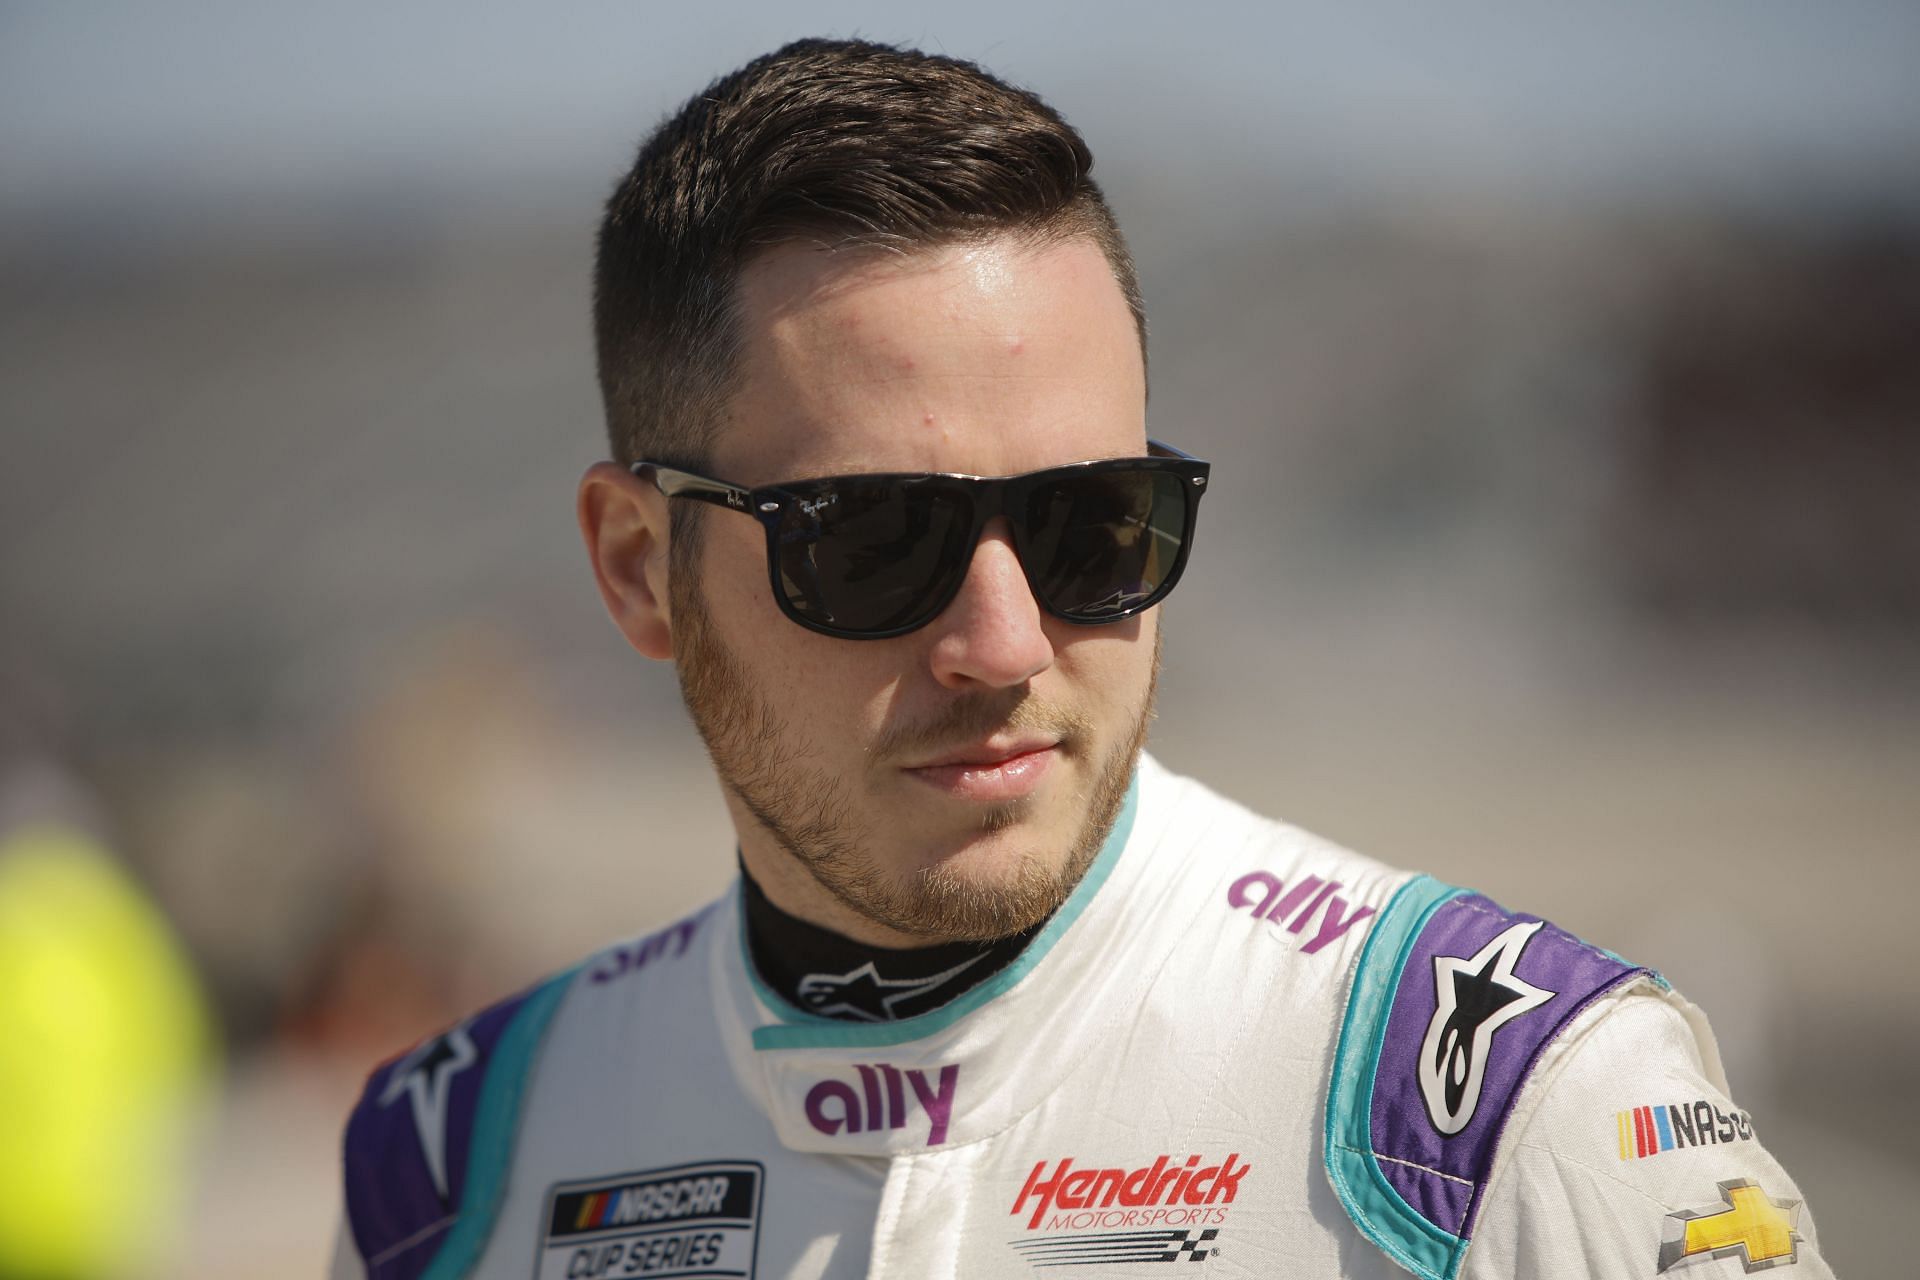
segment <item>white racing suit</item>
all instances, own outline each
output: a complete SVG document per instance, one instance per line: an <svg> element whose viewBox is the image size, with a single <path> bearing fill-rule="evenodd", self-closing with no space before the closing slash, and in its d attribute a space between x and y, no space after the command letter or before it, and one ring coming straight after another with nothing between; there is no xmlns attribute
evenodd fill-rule
<svg viewBox="0 0 1920 1280"><path fill-rule="evenodd" d="M1483 897L1389 868L1241 808L1145 759L1112 836L1072 897L1010 966L941 1009L892 1024L827 1021L788 1006L760 984L746 956L738 889L670 928L622 945L454 1027L374 1072L345 1133L346 1205L334 1275L371 1280L689 1278L1017 1277L1187 1274L1220 1277L1726 1277L1783 1266L1782 1280L1826 1275L1808 1206L1729 1095L1706 1021L1656 974Z"/></svg>

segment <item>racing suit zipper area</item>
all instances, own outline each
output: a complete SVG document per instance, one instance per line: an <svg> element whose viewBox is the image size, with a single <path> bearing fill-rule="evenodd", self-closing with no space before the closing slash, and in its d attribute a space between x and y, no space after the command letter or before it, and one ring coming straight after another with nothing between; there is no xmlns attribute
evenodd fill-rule
<svg viewBox="0 0 1920 1280"><path fill-rule="evenodd" d="M962 1231L971 1189L961 1151L895 1157L886 1177L875 1222L867 1280L901 1280L959 1280Z"/></svg>

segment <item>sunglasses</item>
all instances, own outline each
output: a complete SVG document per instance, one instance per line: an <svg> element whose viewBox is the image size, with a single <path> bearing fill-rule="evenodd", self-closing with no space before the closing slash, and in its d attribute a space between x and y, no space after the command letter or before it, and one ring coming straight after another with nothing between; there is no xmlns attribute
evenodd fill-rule
<svg viewBox="0 0 1920 1280"><path fill-rule="evenodd" d="M750 489L656 462L633 463L634 475L651 479L668 498L687 498L751 515L765 527L770 581L776 602L793 622L824 635L875 640L905 634L934 621L960 591L986 523L1003 515L1010 523L1014 548L1036 601L1051 614L1070 623L1095 626L1134 617L1168 596L1184 570L1210 465L1167 445L1149 441L1150 456L1080 462L1013 476L991 478L941 473L861 474L810 479Z"/></svg>

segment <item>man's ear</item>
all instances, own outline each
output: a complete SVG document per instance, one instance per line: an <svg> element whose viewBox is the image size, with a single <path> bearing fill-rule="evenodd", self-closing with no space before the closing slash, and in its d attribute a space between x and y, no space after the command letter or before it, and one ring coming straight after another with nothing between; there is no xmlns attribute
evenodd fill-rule
<svg viewBox="0 0 1920 1280"><path fill-rule="evenodd" d="M668 501L659 490L616 463L602 461L590 467L579 482L576 514L602 599L611 618L638 653L653 659L670 659L672 650L669 584Z"/></svg>

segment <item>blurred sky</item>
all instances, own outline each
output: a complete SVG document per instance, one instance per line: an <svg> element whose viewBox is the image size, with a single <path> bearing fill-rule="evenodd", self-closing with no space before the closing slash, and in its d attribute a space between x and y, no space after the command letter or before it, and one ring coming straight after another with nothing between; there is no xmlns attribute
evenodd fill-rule
<svg viewBox="0 0 1920 1280"><path fill-rule="evenodd" d="M1760 199L1913 198L1919 166L1885 161L1920 154L1920 7L1902 0L1675 5L1644 2L1577 6L1038 4L985 0L966 4L572 4L565 6L379 5L8 5L0 16L0 219L110 218L136 192L146 227L234 228L257 223L259 205L307 202L313 215L358 199L422 200L483 188L497 212L503 172L525 179L517 194L529 204L579 209L580 185L602 190L646 127L704 80L794 36L863 34L969 57L1041 90L1096 141L1124 129L1131 149L1202 182L1228 174L1228 189L1249 197L1309 171L1319 192L1436 180L1621 197L1676 184Z"/></svg>

